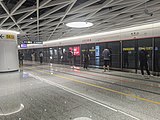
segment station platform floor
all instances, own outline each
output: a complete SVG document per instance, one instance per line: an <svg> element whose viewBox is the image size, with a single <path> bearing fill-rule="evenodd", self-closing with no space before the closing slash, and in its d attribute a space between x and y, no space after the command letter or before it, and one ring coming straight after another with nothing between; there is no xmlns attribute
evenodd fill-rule
<svg viewBox="0 0 160 120"><path fill-rule="evenodd" d="M23 67L21 67L19 72L3 73L0 74L0 120L160 120L160 78L151 76L150 79L146 79L139 74L123 72L115 71L105 72L101 69L90 68L87 70L77 67L72 67L67 65L53 64L41 64L34 62L25 61Z"/></svg>

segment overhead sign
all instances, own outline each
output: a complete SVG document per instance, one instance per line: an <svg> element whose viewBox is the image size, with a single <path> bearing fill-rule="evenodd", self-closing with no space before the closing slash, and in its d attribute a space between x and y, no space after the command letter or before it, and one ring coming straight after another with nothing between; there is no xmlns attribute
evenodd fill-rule
<svg viewBox="0 0 160 120"><path fill-rule="evenodd" d="M21 43L26 44L43 44L43 41L24 41Z"/></svg>

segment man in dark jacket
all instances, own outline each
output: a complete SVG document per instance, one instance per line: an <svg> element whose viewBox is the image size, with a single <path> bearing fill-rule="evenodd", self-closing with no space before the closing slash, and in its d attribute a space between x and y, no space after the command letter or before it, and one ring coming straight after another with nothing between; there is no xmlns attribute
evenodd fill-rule
<svg viewBox="0 0 160 120"><path fill-rule="evenodd" d="M71 69L73 64L74 66L73 60L73 56L74 58L72 50L69 50L68 55L69 65L71 65Z"/></svg>
<svg viewBox="0 0 160 120"><path fill-rule="evenodd" d="M149 55L147 51L143 49L141 50L140 50L139 54L139 58L140 64L141 74L144 75L144 67L145 67L147 74L150 75L150 73L148 69L148 57Z"/></svg>
<svg viewBox="0 0 160 120"><path fill-rule="evenodd" d="M86 69L87 69L89 64L90 58L88 51L89 50L85 50L83 54L83 60L84 64L83 68Z"/></svg>
<svg viewBox="0 0 160 120"><path fill-rule="evenodd" d="M19 66L23 66L23 64L24 54L20 52L18 52L19 60Z"/></svg>

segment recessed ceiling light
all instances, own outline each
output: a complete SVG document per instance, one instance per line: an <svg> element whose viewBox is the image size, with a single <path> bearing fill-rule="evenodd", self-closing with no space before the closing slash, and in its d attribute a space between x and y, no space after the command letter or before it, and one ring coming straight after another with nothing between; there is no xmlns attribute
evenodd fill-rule
<svg viewBox="0 0 160 120"><path fill-rule="evenodd" d="M87 22L70 22L72 23L67 23L66 26L76 28L84 28L93 26L93 23Z"/></svg>
<svg viewBox="0 0 160 120"><path fill-rule="evenodd" d="M29 19L34 19L32 17Z"/></svg>

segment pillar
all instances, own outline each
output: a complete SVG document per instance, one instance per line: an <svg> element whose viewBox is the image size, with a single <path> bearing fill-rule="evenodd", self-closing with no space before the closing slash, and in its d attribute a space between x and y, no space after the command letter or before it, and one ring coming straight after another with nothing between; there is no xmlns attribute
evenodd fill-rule
<svg viewBox="0 0 160 120"><path fill-rule="evenodd" d="M0 77L0 109L0 117L2 116L6 116L14 114L20 111L24 108L23 104L21 103L20 94L20 87L21 73L17 70L19 70L18 51L17 42L17 32L4 30L0 30ZM18 72L13 72L13 71L17 71Z"/></svg>
<svg viewBox="0 0 160 120"><path fill-rule="evenodd" d="M0 30L0 72L5 72L18 71L19 67L18 56L17 38L17 32L4 30Z"/></svg>

